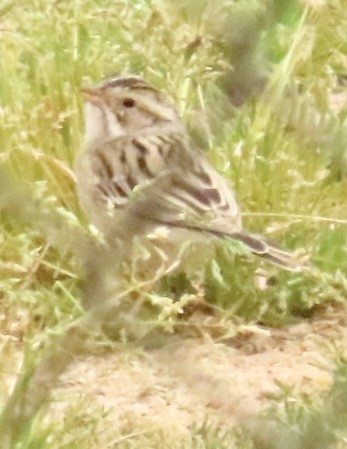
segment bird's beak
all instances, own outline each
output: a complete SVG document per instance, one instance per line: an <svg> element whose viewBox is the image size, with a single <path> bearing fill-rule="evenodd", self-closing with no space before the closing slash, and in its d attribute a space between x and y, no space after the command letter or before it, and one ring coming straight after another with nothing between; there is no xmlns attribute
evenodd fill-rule
<svg viewBox="0 0 347 449"><path fill-rule="evenodd" d="M95 103L100 101L100 98L102 94L102 92L100 88L82 88L81 90L86 100L87 101L91 103Z"/></svg>

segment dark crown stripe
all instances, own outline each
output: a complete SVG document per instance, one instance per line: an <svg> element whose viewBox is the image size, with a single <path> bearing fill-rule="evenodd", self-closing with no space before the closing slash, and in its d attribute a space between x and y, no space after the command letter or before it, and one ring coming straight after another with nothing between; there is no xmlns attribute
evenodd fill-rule
<svg viewBox="0 0 347 449"><path fill-rule="evenodd" d="M120 78L115 78L108 80L107 79L103 85L104 89L106 87L119 87L126 88L139 89L137 88L156 90L151 86L146 82L146 81L141 78L135 77L118 77Z"/></svg>

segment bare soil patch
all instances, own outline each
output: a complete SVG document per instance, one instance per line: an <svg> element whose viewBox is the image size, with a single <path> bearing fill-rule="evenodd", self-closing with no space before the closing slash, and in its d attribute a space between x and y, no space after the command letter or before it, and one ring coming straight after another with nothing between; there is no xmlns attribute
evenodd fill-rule
<svg viewBox="0 0 347 449"><path fill-rule="evenodd" d="M200 422L207 417L223 424L239 423L269 406L269 396L280 391L279 383L291 385L298 394L315 394L330 389L334 367L333 359L336 354L336 348L343 351L347 344L346 308L342 306L333 306L318 311L313 318L279 330L265 330L255 326L248 331L226 343L217 343L208 338L194 339L178 339L157 349L149 350L122 348L122 345L112 353L100 356L79 356L62 376L60 384L54 395L59 399L59 407L63 407L75 396L91 399L109 411L115 421L128 423L137 428L162 428L168 431L171 425L173 431L185 433L193 423Z"/></svg>

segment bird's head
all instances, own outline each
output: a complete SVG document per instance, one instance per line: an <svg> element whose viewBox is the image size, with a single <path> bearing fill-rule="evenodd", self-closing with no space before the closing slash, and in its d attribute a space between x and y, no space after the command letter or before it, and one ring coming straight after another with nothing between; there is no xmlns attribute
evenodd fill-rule
<svg viewBox="0 0 347 449"><path fill-rule="evenodd" d="M91 88L84 88L82 91L86 99L86 107L85 111L86 121L86 138L87 142L98 140L102 141L126 135L137 134L153 127L166 125L176 123L180 123L175 109L166 96L148 83L143 78L136 76L123 76L106 80L100 86Z"/></svg>

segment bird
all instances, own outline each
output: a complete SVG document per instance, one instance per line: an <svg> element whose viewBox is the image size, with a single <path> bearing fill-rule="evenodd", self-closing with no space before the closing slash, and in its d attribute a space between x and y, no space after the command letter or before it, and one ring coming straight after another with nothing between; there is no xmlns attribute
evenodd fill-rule
<svg viewBox="0 0 347 449"><path fill-rule="evenodd" d="M117 75L107 79L97 86L82 89L85 99L85 136L84 147L77 159L75 171L80 204L90 222L104 234L105 240L127 242L127 249L122 254L129 252L129 248L138 237L145 240L156 234L161 236L163 231L174 247L182 245L191 238L201 242L225 239L239 242L253 253L265 260L289 270L298 271L299 265L294 254L266 241L263 237L247 232L243 227L240 210L231 185L210 163L205 152L194 143L176 109L166 93L152 85L141 76L133 75Z"/></svg>

